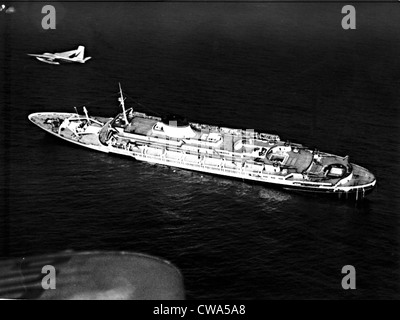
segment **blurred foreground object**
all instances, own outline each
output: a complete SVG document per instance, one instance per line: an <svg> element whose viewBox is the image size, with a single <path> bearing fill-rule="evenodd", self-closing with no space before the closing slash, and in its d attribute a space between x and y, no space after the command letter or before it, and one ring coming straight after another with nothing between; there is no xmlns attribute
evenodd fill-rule
<svg viewBox="0 0 400 320"><path fill-rule="evenodd" d="M3 3L0 7L0 12L3 11L6 13L11 14L9 13L13 13L15 12L15 8L11 6L12 7L8 7L6 10L6 7Z"/></svg>
<svg viewBox="0 0 400 320"><path fill-rule="evenodd" d="M143 254L127 252L100 251L82 252L65 251L60 253L38 256L0 260L0 299L39 299L44 300L53 299L104 300L152 300L161 299L166 300L185 299L184 291L183 278L179 270L169 262L158 258ZM51 274L48 269L54 267L55 275ZM49 284L55 285L55 289L48 288Z"/></svg>

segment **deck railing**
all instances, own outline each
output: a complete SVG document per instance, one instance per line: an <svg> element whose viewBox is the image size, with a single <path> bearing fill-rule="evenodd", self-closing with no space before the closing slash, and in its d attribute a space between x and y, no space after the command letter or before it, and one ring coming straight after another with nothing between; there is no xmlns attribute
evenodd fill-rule
<svg viewBox="0 0 400 320"><path fill-rule="evenodd" d="M205 158L203 157L197 161L188 161L184 159L187 154L181 154L180 157L174 158L166 156L165 154L155 155L148 154L144 148L142 151L130 150L119 148L127 152L134 157L138 157L155 160L160 163L176 164L177 166L182 165L196 169L202 168L210 170L220 174L224 173L228 173L236 175L236 176L246 178L251 177L255 177L265 181L273 179L274 180L284 180L284 176L276 176L268 175L263 173L259 170L255 170L242 165L242 163L238 163L236 168L232 168L226 167L224 161L221 159L220 163L215 165L205 163ZM220 159L215 157L211 157L214 159Z"/></svg>

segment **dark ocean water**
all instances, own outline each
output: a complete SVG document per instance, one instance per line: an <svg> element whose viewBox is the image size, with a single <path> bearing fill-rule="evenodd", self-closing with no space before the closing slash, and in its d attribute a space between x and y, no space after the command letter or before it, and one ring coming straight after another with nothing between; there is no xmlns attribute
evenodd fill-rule
<svg viewBox="0 0 400 320"><path fill-rule="evenodd" d="M188 299L373 299L400 299L399 143L400 123L400 13L398 4L357 4L357 30L345 31L341 28L342 4L204 3L54 3L57 13L57 30L41 29L41 3L19 3L13 15L0 15L0 74L1 194L0 256L22 256L66 250L128 250L152 254L171 261L183 272ZM234 127L259 129L328 152L350 156L351 161L369 168L378 178L378 189L364 201L357 204L295 194L216 177L137 162L76 147L46 134L27 120L28 114L41 111L70 112L84 104L92 115L113 116L119 111L116 96L119 81L124 91L153 112L183 114L193 121ZM48 65L29 57L25 53L57 52L74 48L83 43L91 60L83 65ZM345 291L341 286L343 265L354 265L357 273L357 290Z"/></svg>

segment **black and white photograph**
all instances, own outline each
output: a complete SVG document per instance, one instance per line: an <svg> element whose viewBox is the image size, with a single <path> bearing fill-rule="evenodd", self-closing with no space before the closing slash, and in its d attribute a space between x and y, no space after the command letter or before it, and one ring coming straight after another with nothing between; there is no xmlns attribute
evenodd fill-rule
<svg viewBox="0 0 400 320"><path fill-rule="evenodd" d="M400 171L400 1L254 1L250 0L124 1L0 1L0 300L158 300L146 312L151 316L249 315L251 307L246 300L400 300ZM190 307L176 300L191 302Z"/></svg>

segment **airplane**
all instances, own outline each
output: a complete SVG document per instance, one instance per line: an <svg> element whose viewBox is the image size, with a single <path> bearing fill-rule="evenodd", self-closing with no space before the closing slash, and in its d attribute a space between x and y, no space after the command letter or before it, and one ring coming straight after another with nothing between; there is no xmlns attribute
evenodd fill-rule
<svg viewBox="0 0 400 320"><path fill-rule="evenodd" d="M84 58L84 53L85 47L83 46L78 46L78 49L59 53L54 53L32 54L27 54L30 56L36 57L38 60L46 63L58 65L61 62L73 62L84 63L90 59L92 57L88 57Z"/></svg>

